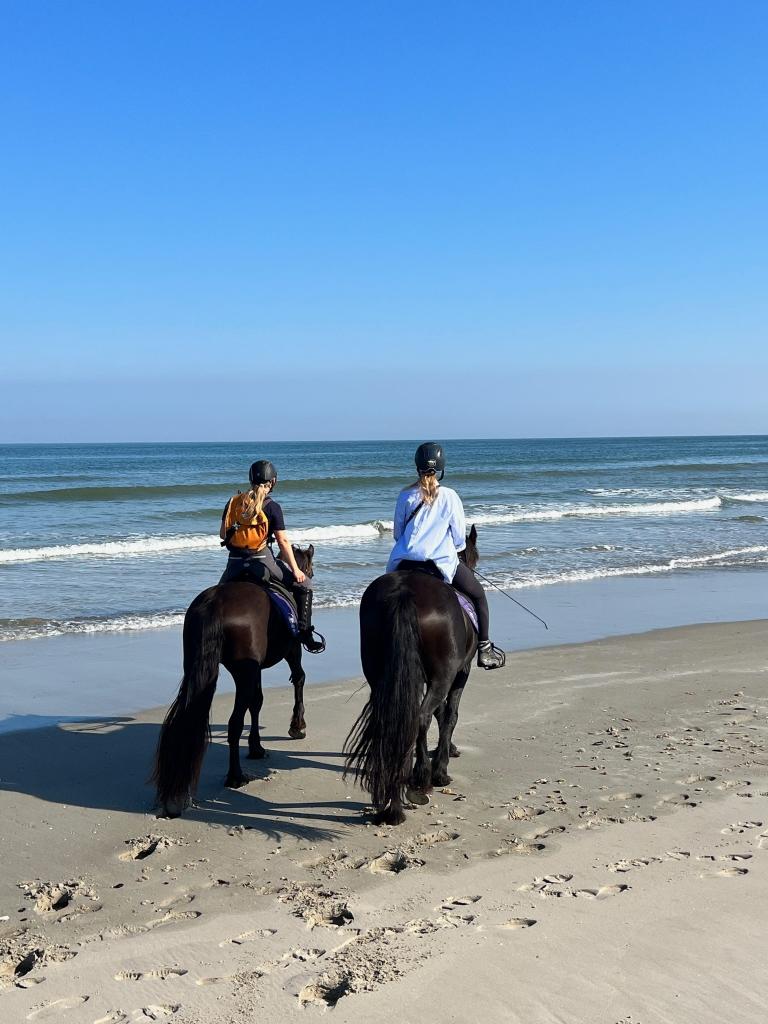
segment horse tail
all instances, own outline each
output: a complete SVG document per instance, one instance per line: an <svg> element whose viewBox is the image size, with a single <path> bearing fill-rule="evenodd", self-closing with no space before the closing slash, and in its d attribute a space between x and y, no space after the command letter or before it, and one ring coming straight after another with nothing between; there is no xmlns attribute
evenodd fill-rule
<svg viewBox="0 0 768 1024"><path fill-rule="evenodd" d="M400 807L402 792L410 776L414 749L418 733L420 707L427 680L420 654L421 640L413 597L409 589L397 579L398 586L383 599L385 610L376 625L382 659L375 678L368 677L371 692L369 700L347 736L344 746L346 755L345 774L352 772L363 788L371 794L374 808L384 809L391 803L397 806L392 823L403 819ZM362 615L365 605L365 596L360 610Z"/></svg>
<svg viewBox="0 0 768 1024"><path fill-rule="evenodd" d="M217 682L224 635L222 619L216 603L217 588L213 587L200 594L189 607L185 617L183 633L183 677L177 695L164 719L157 747L154 770L151 779L156 785L158 802L167 814L178 814L189 804L198 782L204 755L210 740L209 713Z"/></svg>

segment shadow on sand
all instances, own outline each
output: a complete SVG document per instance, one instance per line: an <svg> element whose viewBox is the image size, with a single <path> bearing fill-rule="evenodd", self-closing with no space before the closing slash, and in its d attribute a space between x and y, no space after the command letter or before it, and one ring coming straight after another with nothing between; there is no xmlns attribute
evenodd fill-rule
<svg viewBox="0 0 768 1024"><path fill-rule="evenodd" d="M70 719L52 726L0 734L0 791L28 795L46 802L101 810L145 814L154 811L154 794L149 779L160 726L126 716L96 719ZM306 789L307 798L293 802L265 798L271 787L278 788L270 772L288 773L308 768L337 777L344 768L340 751L305 750L306 741L293 741L277 736L262 737L267 741L283 743L291 749L270 748L267 760L242 762L255 781L239 791L222 786L227 770L226 724L212 724L212 742L206 754L196 801L183 818L217 827L253 829L275 839L290 835L310 839L332 838L338 826L361 823L366 804L349 798L339 783L337 799L315 799L311 786Z"/></svg>

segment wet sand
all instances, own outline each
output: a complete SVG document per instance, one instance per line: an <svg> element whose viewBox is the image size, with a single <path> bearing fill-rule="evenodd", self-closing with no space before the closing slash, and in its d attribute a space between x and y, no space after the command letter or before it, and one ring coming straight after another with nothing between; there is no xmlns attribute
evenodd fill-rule
<svg viewBox="0 0 768 1024"><path fill-rule="evenodd" d="M340 743L367 696L360 679L307 690L307 739L287 740L292 692L268 690L261 722L269 760L249 763L255 780L239 792L223 788L231 694L223 692L214 702L212 745L206 758L196 806L178 820L156 819L146 781L162 710L0 736L0 1014L3 1019L79 1022L157 1021L193 1024L333 1014L336 1021L490 1021L643 1024L763 1023L768 1017L764 911L768 885L768 634L765 621L691 627L516 653L499 673L472 671L455 736L462 757L451 762L452 782L395 829L371 825L365 796L341 779Z"/></svg>

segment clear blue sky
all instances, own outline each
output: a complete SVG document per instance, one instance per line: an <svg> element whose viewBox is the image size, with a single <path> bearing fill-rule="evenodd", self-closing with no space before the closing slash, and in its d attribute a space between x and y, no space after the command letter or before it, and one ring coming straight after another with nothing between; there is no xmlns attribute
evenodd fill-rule
<svg viewBox="0 0 768 1024"><path fill-rule="evenodd" d="M3 350L0 440L192 440L768 432L768 4L761 2L449 2L252 2L0 0L0 92L3 144L0 162L0 340Z"/></svg>

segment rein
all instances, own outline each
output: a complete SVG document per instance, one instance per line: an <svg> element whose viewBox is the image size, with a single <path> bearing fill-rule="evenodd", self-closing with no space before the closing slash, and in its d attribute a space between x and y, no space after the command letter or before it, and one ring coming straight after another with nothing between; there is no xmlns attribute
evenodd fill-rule
<svg viewBox="0 0 768 1024"><path fill-rule="evenodd" d="M546 621L518 600L513 597L499 587L495 583L474 569L473 571L475 575L485 582L491 585L506 597L544 625L545 629L549 629Z"/></svg>

